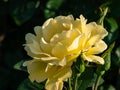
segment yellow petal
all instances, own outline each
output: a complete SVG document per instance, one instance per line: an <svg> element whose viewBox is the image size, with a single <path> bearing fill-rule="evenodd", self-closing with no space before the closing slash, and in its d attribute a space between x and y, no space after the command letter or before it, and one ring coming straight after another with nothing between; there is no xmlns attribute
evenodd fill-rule
<svg viewBox="0 0 120 90"><path fill-rule="evenodd" d="M91 39L90 37L85 46L85 48L86 48L90 47L94 45L100 40L100 36L98 35L94 35L96 36L92 36Z"/></svg>
<svg viewBox="0 0 120 90"><path fill-rule="evenodd" d="M46 90L62 90L63 88L63 81L50 80L48 78L45 88L46 86Z"/></svg>
<svg viewBox="0 0 120 90"><path fill-rule="evenodd" d="M35 35L30 33L28 33L27 35L26 33L25 40L26 40L26 44L30 44L33 43L33 39L35 41L37 41L37 39Z"/></svg>
<svg viewBox="0 0 120 90"><path fill-rule="evenodd" d="M81 34L80 37L79 41L79 45L78 49L81 50L83 50L85 46L87 38L87 36L86 38L84 34Z"/></svg>
<svg viewBox="0 0 120 90"><path fill-rule="evenodd" d="M73 15L68 16L67 17L65 16L59 16L54 18L56 19L50 19L45 22L42 27L43 31L43 36L48 43L53 36L54 35L58 33L60 33L65 30L68 30L64 25L63 23L66 23L70 25L71 24L71 20L74 20L72 16Z"/></svg>
<svg viewBox="0 0 120 90"><path fill-rule="evenodd" d="M50 42L54 44L59 43L57 42L61 42L63 45L68 46L72 43L75 38L80 35L80 32L77 30L71 30L67 31L63 31L63 32L59 34L55 34L51 39Z"/></svg>
<svg viewBox="0 0 120 90"><path fill-rule="evenodd" d="M43 25L44 28L42 28L43 30L43 36L46 41L49 42L50 40L53 36L54 35L58 33L61 33L64 29L65 31L65 29L61 23L56 21L57 20L53 19L55 20L51 19L50 20L45 22L45 23L48 22L50 22L46 24L48 25L45 24L45 26Z"/></svg>
<svg viewBox="0 0 120 90"><path fill-rule="evenodd" d="M80 43L79 44L80 40L80 39L82 35L79 35L79 36L75 38L71 45L67 48L68 52L75 50L78 48ZM78 52L79 52L79 51L78 50Z"/></svg>
<svg viewBox="0 0 120 90"><path fill-rule="evenodd" d="M82 33L86 34L85 35L85 37L88 33L89 32L86 28L86 24L87 20L82 16L84 15L80 15L80 17L81 29Z"/></svg>
<svg viewBox="0 0 120 90"><path fill-rule="evenodd" d="M40 46L43 52L50 54L51 54L51 49L52 51L53 46L45 41L43 37L42 37L40 41Z"/></svg>
<svg viewBox="0 0 120 90"><path fill-rule="evenodd" d="M30 34L30 33L26 35L26 44L24 45L25 47L26 52L27 50L28 55L34 58L35 57L39 57L39 53L40 55L42 53L39 42L38 42L36 37L32 34Z"/></svg>
<svg viewBox="0 0 120 90"><path fill-rule="evenodd" d="M41 82L43 81L54 74L58 69L58 67L50 68L49 71L48 69L46 73L47 63L45 63L40 60L32 60L30 61L26 61L28 62L23 65L26 65L29 73L29 77L32 82L34 81Z"/></svg>
<svg viewBox="0 0 120 90"><path fill-rule="evenodd" d="M28 47L26 45L25 50L26 50L28 55L35 59L40 59L42 57L49 57L50 55L46 53L41 52L35 53L31 52L34 50L32 50Z"/></svg>
<svg viewBox="0 0 120 90"><path fill-rule="evenodd" d="M37 39L38 39L39 41L42 36L42 27L40 26L35 26L34 29Z"/></svg>
<svg viewBox="0 0 120 90"><path fill-rule="evenodd" d="M73 27L74 29L78 29L79 31L87 36L90 31L91 30L87 30L86 24L87 20L82 16L84 15L80 15L80 19L77 18L73 23Z"/></svg>
<svg viewBox="0 0 120 90"><path fill-rule="evenodd" d="M48 78L47 82L46 83L46 89L49 90L62 90L63 86L63 81L64 81L70 77L72 72L71 69L71 64L70 62L67 66L63 67L58 66L48 65L40 60L33 60L25 62L24 66L28 66L27 67L29 73L29 77L32 82L34 81L41 82Z"/></svg>
<svg viewBox="0 0 120 90"><path fill-rule="evenodd" d="M51 43L55 44L62 41L63 40L67 39L68 38L66 34L68 32L66 31L62 31L64 32L60 33L53 35L53 36L50 40Z"/></svg>
<svg viewBox="0 0 120 90"><path fill-rule="evenodd" d="M85 55L84 53L83 57L85 61L86 60L90 62L94 62L98 64L104 64L104 59L98 56L92 55Z"/></svg>
<svg viewBox="0 0 120 90"><path fill-rule="evenodd" d="M98 25L95 22L92 22L86 25L86 29L87 29L87 31L86 32L87 34L84 36L87 37L88 40L87 40L87 43L85 44L85 48L88 48L91 47L92 45L95 45L95 43L97 43L100 39L103 39L108 33L102 26ZM88 34L87 31L88 31ZM90 31L90 32L89 32ZM88 37L87 36L88 36Z"/></svg>
<svg viewBox="0 0 120 90"><path fill-rule="evenodd" d="M52 52L53 56L57 57L62 58L67 54L67 50L66 46L65 46L61 43L57 43L59 44L56 44L52 50Z"/></svg>
<svg viewBox="0 0 120 90"><path fill-rule="evenodd" d="M80 19L76 19L73 23L72 21L73 27L73 28L79 30L82 34L82 28Z"/></svg>
<svg viewBox="0 0 120 90"><path fill-rule="evenodd" d="M77 30L71 30L67 31L65 35L66 35L66 38L60 41L61 43L67 47L69 47L80 34L81 33ZM61 35L60 37L62 37Z"/></svg>
<svg viewBox="0 0 120 90"><path fill-rule="evenodd" d="M62 67L55 72L57 73L54 73L54 75L48 79L45 86L47 90L62 90L63 86L63 81L64 81L70 77L72 73L71 68L70 69L71 65L67 65L69 66Z"/></svg>
<svg viewBox="0 0 120 90"><path fill-rule="evenodd" d="M47 64L38 60L32 60L31 62L30 60L27 66L28 71L29 73L29 77L32 82L34 81L41 82L48 78L49 76L46 72L45 74L45 69L47 65Z"/></svg>
<svg viewBox="0 0 120 90"><path fill-rule="evenodd" d="M25 44L25 50L28 52L28 49L26 49L27 46L31 52L35 54L40 54L42 52L40 47L39 43L34 40L33 41L31 44Z"/></svg>
<svg viewBox="0 0 120 90"><path fill-rule="evenodd" d="M55 57L42 57L41 60L45 62L50 64L51 65L63 66L66 65L66 58L64 56L63 59Z"/></svg>
<svg viewBox="0 0 120 90"><path fill-rule="evenodd" d="M94 36L99 35L100 39L103 39L108 33L105 29L105 28L100 25L98 25L94 22L92 22L88 24L87 24L86 28L87 27L89 31L91 28L91 37Z"/></svg>
<svg viewBox="0 0 120 90"><path fill-rule="evenodd" d="M67 55L66 57L67 63L71 62L76 61L76 58L81 54L79 53L73 53L75 54Z"/></svg>
<svg viewBox="0 0 120 90"><path fill-rule="evenodd" d="M90 54L100 54L102 52L107 49L107 47L106 43L102 40L99 41L85 53Z"/></svg>
<svg viewBox="0 0 120 90"><path fill-rule="evenodd" d="M74 20L74 17L71 15L67 15L69 16L59 16L55 17L56 20L61 23L69 23Z"/></svg>
<svg viewBox="0 0 120 90"><path fill-rule="evenodd" d="M71 15L67 15L69 16L58 16L54 19L56 19L60 20L58 19L62 20L61 19L74 20L74 17Z"/></svg>

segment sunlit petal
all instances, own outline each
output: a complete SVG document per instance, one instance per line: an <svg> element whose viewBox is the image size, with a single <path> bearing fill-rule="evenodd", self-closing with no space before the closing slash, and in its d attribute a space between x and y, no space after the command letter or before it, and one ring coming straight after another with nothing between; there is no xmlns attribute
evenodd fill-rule
<svg viewBox="0 0 120 90"><path fill-rule="evenodd" d="M83 58L88 61L91 62L93 62L99 64L104 64L104 59L102 57L93 55L83 55Z"/></svg>
<svg viewBox="0 0 120 90"><path fill-rule="evenodd" d="M42 37L40 41L40 46L43 52L51 54L51 49L52 51L53 46L45 41L43 37Z"/></svg>
<svg viewBox="0 0 120 90"><path fill-rule="evenodd" d="M101 40L99 41L92 47L87 51L87 54L99 54L105 50L106 50L107 46L105 42Z"/></svg>
<svg viewBox="0 0 120 90"><path fill-rule="evenodd" d="M57 43L59 44L56 44L54 48L52 50L52 54L57 57L62 58L67 54L67 50L66 46L65 46L61 43Z"/></svg>
<svg viewBox="0 0 120 90"><path fill-rule="evenodd" d="M46 85L47 86L45 86L47 90L62 90L63 86L63 81L64 81L71 76L72 72L71 70L71 66L68 65L68 66L63 67L59 69L58 70L55 74L54 72L54 76L51 77L47 80Z"/></svg>
<svg viewBox="0 0 120 90"><path fill-rule="evenodd" d="M26 61L28 62L23 65L26 65L29 73L29 77L32 82L34 81L41 82L43 81L54 74L58 69L59 67L56 66L55 68L55 66L53 67L48 70L47 71L46 73L47 63L42 62L44 61L38 60L33 60L31 61Z"/></svg>

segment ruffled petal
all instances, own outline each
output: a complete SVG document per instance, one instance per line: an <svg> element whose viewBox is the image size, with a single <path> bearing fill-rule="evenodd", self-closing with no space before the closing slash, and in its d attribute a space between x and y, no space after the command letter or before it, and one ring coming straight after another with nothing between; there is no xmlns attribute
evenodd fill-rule
<svg viewBox="0 0 120 90"><path fill-rule="evenodd" d="M53 45L51 45L51 44L46 42L43 37L42 37L40 41L40 46L43 52L50 54L51 54L51 51L53 47Z"/></svg>
<svg viewBox="0 0 120 90"><path fill-rule="evenodd" d="M85 34L86 37L90 31L87 30L86 24L87 20L82 16L84 15L80 15L80 19L81 27L81 32Z"/></svg>
<svg viewBox="0 0 120 90"><path fill-rule="evenodd" d="M26 50L28 55L34 58L35 57L39 57L39 56L42 52L42 50L41 50L39 42L38 43L37 38L32 34L30 33L26 35L26 44L24 44L25 48L25 50Z"/></svg>
<svg viewBox="0 0 120 90"><path fill-rule="evenodd" d="M66 26L64 23L66 23L71 26L71 21L75 19L71 16L73 15L68 15L70 16L65 17L67 16L61 16L55 17L53 20L52 18L48 20L44 23L42 27L43 31L43 36L48 43L53 36L54 35L58 33L60 33L65 30L65 31L70 29L67 27Z"/></svg>
<svg viewBox="0 0 120 90"><path fill-rule="evenodd" d="M67 48L68 52L72 51L77 49L79 53L79 51L80 51L78 47L79 47L80 41L80 39L82 35L80 35L74 39L71 45Z"/></svg>
<svg viewBox="0 0 120 90"><path fill-rule="evenodd" d="M55 57L42 57L41 60L45 62L50 64L51 65L63 66L66 65L66 57L63 57L63 59Z"/></svg>
<svg viewBox="0 0 120 90"><path fill-rule="evenodd" d="M47 90L62 90L63 86L63 81L64 81L70 77L72 73L71 68L71 63L70 65L62 67L60 69L59 68L55 74L54 72L54 75L52 77L48 78L48 79L45 86Z"/></svg>
<svg viewBox="0 0 120 90"><path fill-rule="evenodd" d="M27 66L28 71L29 73L29 77L32 82L34 81L41 82L48 78L49 76L50 75L45 72L45 67L46 69L47 64L38 60L31 60L33 61L28 61L26 66Z"/></svg>
<svg viewBox="0 0 120 90"><path fill-rule="evenodd" d="M38 42L43 35L42 34L42 27L40 26L35 26L34 29L36 36L38 40Z"/></svg>
<svg viewBox="0 0 120 90"><path fill-rule="evenodd" d="M100 39L103 39L108 33L105 28L100 25L98 25L94 22L92 22L88 24L87 24L86 28L87 26L88 30L91 30L91 37L94 36L99 35Z"/></svg>
<svg viewBox="0 0 120 90"><path fill-rule="evenodd" d="M52 52L53 56L57 57L62 58L67 54L67 50L66 45L65 47L62 43L58 42L60 43L56 44L52 50Z"/></svg>
<svg viewBox="0 0 120 90"><path fill-rule="evenodd" d="M64 32L60 33L53 35L54 36L50 39L50 43L54 44L58 44L56 43L63 41L61 40L66 40L68 38L66 34L67 34L67 31L62 31Z"/></svg>
<svg viewBox="0 0 120 90"><path fill-rule="evenodd" d="M35 35L30 33L28 33L28 35L27 33L25 37L26 43L26 44L30 44L34 42L32 41L36 41L37 43L37 39Z"/></svg>
<svg viewBox="0 0 120 90"><path fill-rule="evenodd" d="M61 42L63 45L68 46L72 43L75 38L80 35L80 32L77 30L70 30L68 31L64 31L60 33L56 34L51 38L50 42L54 44L59 43L57 42Z"/></svg>
<svg viewBox="0 0 120 90"><path fill-rule="evenodd" d="M87 55L83 54L84 61L85 60L86 60L90 62L93 62L99 64L104 64L104 59L98 56L92 55Z"/></svg>
<svg viewBox="0 0 120 90"><path fill-rule="evenodd" d="M42 62L44 61L38 60L33 60L29 61L26 61L24 64L25 67L26 65L29 73L29 77L32 82L34 81L41 82L50 77L54 75L53 74L57 71L59 67L55 66L51 67L46 71L47 65L49 64Z"/></svg>
<svg viewBox="0 0 120 90"><path fill-rule="evenodd" d="M104 38L108 33L102 26L98 25L94 22L92 22L86 25L87 30L89 33L87 35L89 36L87 41L85 45L85 48L88 48L94 45L96 44L94 43L98 43L98 41ZM91 32L89 32L89 31L90 31Z"/></svg>
<svg viewBox="0 0 120 90"><path fill-rule="evenodd" d="M97 35L95 36L94 36L90 38L89 39L86 43L86 44L84 48L84 49L94 46L97 42L98 44L99 39L100 41L100 37L101 36Z"/></svg>
<svg viewBox="0 0 120 90"><path fill-rule="evenodd" d="M60 23L58 22L54 19L55 20L51 19L48 21L44 22L46 23L47 22L47 24L43 25L42 30L43 28L43 35L44 39L48 42L50 42L50 40L53 36L54 35L58 33L60 33L64 30L65 30L64 26Z"/></svg>
<svg viewBox="0 0 120 90"><path fill-rule="evenodd" d="M69 16L58 16L54 18L57 20L61 20L59 21L64 20L74 20L74 17L71 15L67 15Z"/></svg>
<svg viewBox="0 0 120 90"><path fill-rule="evenodd" d="M106 43L102 40L99 41L85 53L90 54L100 54L102 52L107 49L107 47Z"/></svg>

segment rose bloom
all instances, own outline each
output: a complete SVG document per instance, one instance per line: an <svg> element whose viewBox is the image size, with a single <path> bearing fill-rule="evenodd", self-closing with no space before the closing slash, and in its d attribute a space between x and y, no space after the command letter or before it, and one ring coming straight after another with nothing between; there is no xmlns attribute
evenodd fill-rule
<svg viewBox="0 0 120 90"><path fill-rule="evenodd" d="M70 16L60 16L53 18L48 19L42 26L37 26L34 28L35 32L35 35L30 33L29 32L26 36L26 40L25 49L26 50L28 55L32 57L33 59L29 61L27 61L22 65L27 66L28 71L30 80L33 82L34 81L41 82L47 79L45 87L48 90L62 90L63 86L63 81L66 81L72 75L71 66L78 56L81 55L83 59L89 62L93 62L99 64L104 64L104 59L96 55L104 51L107 47L107 46L103 40L102 39L108 34L106 30L100 25L98 25L94 22L88 23L89 24L85 23L88 21L81 15L80 14L80 19L78 18L74 19L72 15L68 15Z"/></svg>

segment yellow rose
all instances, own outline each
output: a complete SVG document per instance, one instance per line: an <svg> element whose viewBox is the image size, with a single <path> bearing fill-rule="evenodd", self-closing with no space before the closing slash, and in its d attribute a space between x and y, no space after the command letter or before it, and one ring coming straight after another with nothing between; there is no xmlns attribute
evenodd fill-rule
<svg viewBox="0 0 120 90"><path fill-rule="evenodd" d="M79 20L78 17L75 21L72 15L68 15L70 16L60 16L53 18L48 19L41 27L39 26L37 26L34 28L35 32L36 35L29 33L26 35L26 39L25 50L27 51L28 55L32 57L34 59L30 61L26 61L23 66L27 66L28 71L30 80L33 81L41 82L47 79L46 86L45 86L47 90L62 90L63 85L63 81L64 81L70 77L72 73L71 68L72 62L76 60L77 57L81 54L84 60L86 60L90 62L94 62L100 64L104 64L104 62L103 58L95 55L98 54L104 51L107 47L107 46L103 40L102 40L107 34L107 32L102 26L98 25L94 22L93 22L86 24L87 20L81 15Z"/></svg>

